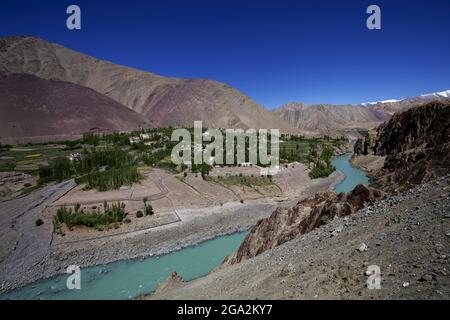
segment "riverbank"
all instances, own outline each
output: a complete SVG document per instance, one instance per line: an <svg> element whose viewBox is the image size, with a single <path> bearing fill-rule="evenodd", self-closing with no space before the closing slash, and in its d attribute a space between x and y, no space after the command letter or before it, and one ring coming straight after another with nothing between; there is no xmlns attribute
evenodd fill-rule
<svg viewBox="0 0 450 320"><path fill-rule="evenodd" d="M105 264L120 260L139 259L166 254L184 248L224 235L246 230L255 224L259 220L268 216L278 206L290 206L298 200L316 192L327 190L342 177L337 171L327 178L315 180L305 183L304 187L297 197L282 201L278 199L249 200L244 203L236 202L229 202L219 206L196 209L182 210L176 210L182 221L168 225L155 228L112 237L87 241L82 241L68 245L53 245L49 247L45 257L28 268L21 269L21 265L17 263L17 268L1 274L1 292L10 291L41 279L46 279L65 272L67 265L77 265L82 268Z"/></svg>

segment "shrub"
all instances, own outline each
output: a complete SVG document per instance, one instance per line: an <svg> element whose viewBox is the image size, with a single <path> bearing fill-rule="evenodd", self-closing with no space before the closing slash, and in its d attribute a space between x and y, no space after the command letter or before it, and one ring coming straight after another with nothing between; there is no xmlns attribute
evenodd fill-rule
<svg viewBox="0 0 450 320"><path fill-rule="evenodd" d="M33 186L29 183L25 183L24 186L25 187L27 188Z"/></svg>
<svg viewBox="0 0 450 320"><path fill-rule="evenodd" d="M146 216L151 215L155 214L154 213L153 208L151 204L147 204L147 198L145 198L144 201L144 212Z"/></svg>
<svg viewBox="0 0 450 320"><path fill-rule="evenodd" d="M40 226L44 224L44 221L40 218L38 218L35 222L36 226Z"/></svg>
<svg viewBox="0 0 450 320"><path fill-rule="evenodd" d="M139 218L143 217L143 212L140 210L136 212L136 217Z"/></svg>

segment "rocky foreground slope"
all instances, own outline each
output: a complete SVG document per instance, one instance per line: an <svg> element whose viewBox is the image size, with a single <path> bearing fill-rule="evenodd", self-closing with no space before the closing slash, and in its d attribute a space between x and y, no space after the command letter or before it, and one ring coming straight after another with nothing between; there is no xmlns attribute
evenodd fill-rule
<svg viewBox="0 0 450 320"><path fill-rule="evenodd" d="M446 176L390 197L379 200L352 215L345 217L337 217L323 226L250 259L234 265L222 267L203 278L187 283L183 282L176 276L170 279L153 295L145 298L158 299L450 299L450 176ZM370 265L379 266L381 273L381 289L368 289L366 271Z"/></svg>

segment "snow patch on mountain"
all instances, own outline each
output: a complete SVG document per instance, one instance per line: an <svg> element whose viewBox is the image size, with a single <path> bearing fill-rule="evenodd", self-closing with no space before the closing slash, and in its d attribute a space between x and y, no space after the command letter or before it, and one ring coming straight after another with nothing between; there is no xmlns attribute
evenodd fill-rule
<svg viewBox="0 0 450 320"><path fill-rule="evenodd" d="M433 93L421 95L423 97L431 97L429 96L439 97L450 98L450 90L446 90L448 91L445 91Z"/></svg>

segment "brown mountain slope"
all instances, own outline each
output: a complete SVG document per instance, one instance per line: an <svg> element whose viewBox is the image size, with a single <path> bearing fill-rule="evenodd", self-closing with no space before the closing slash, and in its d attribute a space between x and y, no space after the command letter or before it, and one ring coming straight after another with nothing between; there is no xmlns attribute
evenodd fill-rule
<svg viewBox="0 0 450 320"><path fill-rule="evenodd" d="M174 125L193 126L193 120L203 120L205 126L231 128L277 128L284 132L290 132L294 131L292 127L249 98L238 91L224 84L209 80L168 78L103 61L37 38L29 37L9 37L0 39L0 72L11 73L27 73L46 79L55 79L75 83L92 89L111 98L133 110L144 115L158 126L167 126Z"/></svg>
<svg viewBox="0 0 450 320"><path fill-rule="evenodd" d="M70 135L83 133L91 130L110 131L132 130L142 126L148 126L150 122L146 118L111 99L102 95L91 89L66 82L51 80L45 80L28 74L12 74L6 75L0 73L0 138L17 138L43 136Z"/></svg>
<svg viewBox="0 0 450 320"><path fill-rule="evenodd" d="M288 103L272 112L298 129L308 131L321 131L325 132L333 130L350 130L359 128L370 129L389 119L391 117L384 112L382 112L361 106L345 105L307 105L300 103Z"/></svg>

